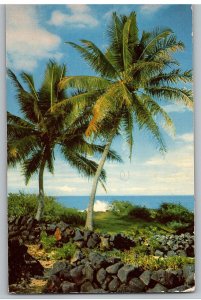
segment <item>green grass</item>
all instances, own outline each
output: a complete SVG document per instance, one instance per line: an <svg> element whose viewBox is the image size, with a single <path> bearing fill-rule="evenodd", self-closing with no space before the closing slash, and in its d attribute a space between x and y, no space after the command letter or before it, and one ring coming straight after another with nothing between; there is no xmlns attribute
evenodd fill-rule
<svg viewBox="0 0 201 300"><path fill-rule="evenodd" d="M123 233L131 235L134 234L136 235L136 231L140 234L154 233L158 234L159 233L174 233L174 230L173 230L167 226L161 224L153 221L146 221L139 219L134 219L130 217L120 217L114 214L110 211L106 211L108 212L95 212L94 215L94 222L96 231L100 232L101 233L108 233L112 234L119 233Z"/></svg>

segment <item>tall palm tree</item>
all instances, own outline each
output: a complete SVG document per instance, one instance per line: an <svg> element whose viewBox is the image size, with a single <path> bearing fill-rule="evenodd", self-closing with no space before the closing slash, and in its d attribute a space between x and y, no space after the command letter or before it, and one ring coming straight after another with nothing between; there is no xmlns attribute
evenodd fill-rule
<svg viewBox="0 0 201 300"><path fill-rule="evenodd" d="M96 134L101 128L102 121L107 118L111 123L111 128L104 151L94 178L90 199L86 224L86 228L93 229L93 208L95 196L99 178L112 142L115 135L119 128L123 129L125 136L130 148L130 159L132 154L133 140L133 125L136 124L140 129L145 128L152 134L155 139L160 150L165 152L166 148L161 135L159 126L156 120L156 116L162 117L167 128L173 129L173 123L169 116L160 104L161 100L166 101L181 103L189 107L193 106L192 92L188 89L181 87L180 83L190 82L192 78L191 71L183 71L178 68L179 62L173 58L173 54L184 49L184 44L178 40L172 30L168 28L162 29L158 28L151 32L147 32L143 31L141 37L139 34L135 11L128 16L118 16L114 12L111 25L108 29L109 45L104 53L93 42L86 40L81 40L81 45L70 42L67 42L77 50L99 76L75 76L63 78L60 84L60 90L71 87L85 89L89 92L84 97L80 96L80 101L85 100L93 91L96 97L96 101L93 110L93 117L86 131L86 135L89 136Z"/></svg>
<svg viewBox="0 0 201 300"><path fill-rule="evenodd" d="M92 110L83 108L78 111L74 108L71 101L65 106L65 110L63 109L53 111L52 106L68 97L67 92L58 90L58 83L66 74L66 69L64 65L60 66L54 62L50 61L47 65L42 85L39 90L36 90L32 75L22 72L21 77L29 89L25 89L12 71L8 69L8 74L17 91L17 97L21 111L22 117L16 116L8 112L8 165L14 166L18 163L22 164L23 173L27 184L33 174L38 173L39 190L38 203L38 207L35 219L40 220L42 216L44 208L44 188L43 179L45 167L53 174L54 168L54 153L56 147L72 167L77 169L79 173L87 177L91 177L95 175L97 168L97 163L89 157L100 154L104 151L104 145L100 145L88 142L84 134L88 124ZM121 161L120 157L114 151L110 151L109 156L110 159ZM105 172L103 169L99 180L103 186L106 176Z"/></svg>

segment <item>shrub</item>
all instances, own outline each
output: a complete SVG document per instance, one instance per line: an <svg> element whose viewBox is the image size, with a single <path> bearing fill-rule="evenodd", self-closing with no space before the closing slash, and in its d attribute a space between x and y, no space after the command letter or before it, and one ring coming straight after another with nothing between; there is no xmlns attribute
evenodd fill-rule
<svg viewBox="0 0 201 300"><path fill-rule="evenodd" d="M56 240L54 236L48 236L46 232L41 232L41 235L40 240L42 244L44 249L47 251L53 250L52 249L56 244Z"/></svg>
<svg viewBox="0 0 201 300"><path fill-rule="evenodd" d="M157 215L156 217L159 222L164 223L168 223L174 221L186 223L193 223L194 221L194 214L191 212L186 208L179 204L167 203L163 203L158 210Z"/></svg>
<svg viewBox="0 0 201 300"><path fill-rule="evenodd" d="M46 222L56 222L63 221L70 224L80 225L84 225L86 217L86 212L80 212L73 208L68 208L64 207L56 201L54 197L45 196L45 203L44 214L42 220ZM18 194L10 193L8 196L8 217L14 216L16 217L25 215L30 216L35 216L37 209L38 199L37 195L33 194L24 194L22 191Z"/></svg>
<svg viewBox="0 0 201 300"><path fill-rule="evenodd" d="M9 193L8 198L8 217L14 216L17 217L21 216L26 215L30 216L35 214L36 212L36 208L37 200L36 195L26 194L19 192L19 194L11 193Z"/></svg>
<svg viewBox="0 0 201 300"><path fill-rule="evenodd" d="M142 219L148 221L152 220L151 219L151 214L149 209L145 207L137 206L135 206L129 211L128 216L129 216L133 218L137 218Z"/></svg>
<svg viewBox="0 0 201 300"><path fill-rule="evenodd" d="M105 252L106 257L117 257L121 259L123 263L134 265L136 264L144 269L149 270L170 269L176 270L182 268L184 265L189 264L194 264L194 258L184 257L180 256L170 257L165 258L155 257L151 255L145 255L145 251L144 248L138 247L139 248L134 247L127 251L114 250ZM140 250L142 251L140 254Z"/></svg>
<svg viewBox="0 0 201 300"><path fill-rule="evenodd" d="M75 244L70 242L66 244L64 244L62 248L57 248L55 251L54 255L54 259L68 259L72 258L76 250L77 249Z"/></svg>
<svg viewBox="0 0 201 300"><path fill-rule="evenodd" d="M115 200L111 203L110 208L110 210L116 215L121 217L126 216L128 216L129 212L133 209L133 205L128 201L123 201Z"/></svg>

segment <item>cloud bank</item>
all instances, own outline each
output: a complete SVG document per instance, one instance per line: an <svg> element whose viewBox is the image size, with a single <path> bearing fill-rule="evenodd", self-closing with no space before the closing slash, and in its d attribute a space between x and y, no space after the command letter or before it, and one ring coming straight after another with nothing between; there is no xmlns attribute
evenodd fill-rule
<svg viewBox="0 0 201 300"><path fill-rule="evenodd" d="M6 39L7 61L7 66L16 70L21 70L32 71L37 65L39 60L46 58L54 58L59 59L62 55L58 50L61 43L60 37L47 31L40 23L38 15L36 6L32 5L8 5L6 9Z"/></svg>
<svg viewBox="0 0 201 300"><path fill-rule="evenodd" d="M82 28L89 27L94 27L98 25L99 24L98 20L94 17L90 7L88 5L82 4L83 5L79 4L73 5L75 4L68 4L70 5L66 5L66 8L71 11L69 13L58 10L53 11L53 12L49 21L47 22L51 25L58 26L63 26L70 25L74 27L78 27Z"/></svg>

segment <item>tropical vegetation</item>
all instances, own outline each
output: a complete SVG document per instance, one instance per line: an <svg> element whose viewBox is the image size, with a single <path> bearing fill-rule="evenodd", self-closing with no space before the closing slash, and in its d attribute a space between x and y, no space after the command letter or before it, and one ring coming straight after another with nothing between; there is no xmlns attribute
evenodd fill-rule
<svg viewBox="0 0 201 300"><path fill-rule="evenodd" d="M65 65L59 65L51 60L47 65L41 86L37 91L32 74L21 72L21 78L27 87L25 89L15 74L10 70L8 70L8 75L12 81L16 90L19 105L22 116L16 116L8 112L8 165L14 167L19 163L21 164L24 177L27 184L32 176L37 173L39 186L38 207L36 214L36 219L40 220L44 211L44 185L43 180L45 167L53 174L54 170L55 150L59 151L60 153L70 166L78 170L78 172L86 177L93 177L97 169L97 163L91 157L104 151L104 145L91 143L85 139L84 133L87 128L90 116L90 109L75 109L70 101L65 109L55 110L52 109L54 105L68 98L67 92L58 88L58 84L66 74L66 69ZM110 151L108 158L113 160L122 161L115 151ZM103 186L106 178L106 173L102 169L99 180Z"/></svg>
<svg viewBox="0 0 201 300"><path fill-rule="evenodd" d="M191 82L192 78L191 70L183 71L179 68L179 62L174 58L174 54L184 49L184 42L178 41L172 30L168 28L158 28L150 32L143 31L141 35L139 33L135 11L128 16L119 16L114 12L111 25L107 31L109 39L107 48L104 52L91 41L81 39L81 45L75 43L67 42L78 51L85 60L97 74L97 76L88 76L84 75L63 77L59 85L60 91L70 88L79 89L85 91L74 100L74 104L80 106L87 103L91 104L91 100L92 94L95 101L93 108L93 116L86 131L86 135L95 138L106 124L110 124L110 129L105 137L106 144L95 175L92 187L88 209L86 224L86 228L93 229L93 208L98 182L113 140L116 135L121 133L128 143L130 150L130 160L132 156L132 150L134 142L133 131L134 125L140 129L147 129L155 139L158 149L162 152L166 151L166 147L161 134L159 121L163 120L162 127L167 129L174 130L174 126L172 120L163 108L163 104L167 101L173 103L183 104L191 109L193 105L192 90L181 87L179 83L186 83ZM65 100L56 107L64 105L68 102Z"/></svg>

